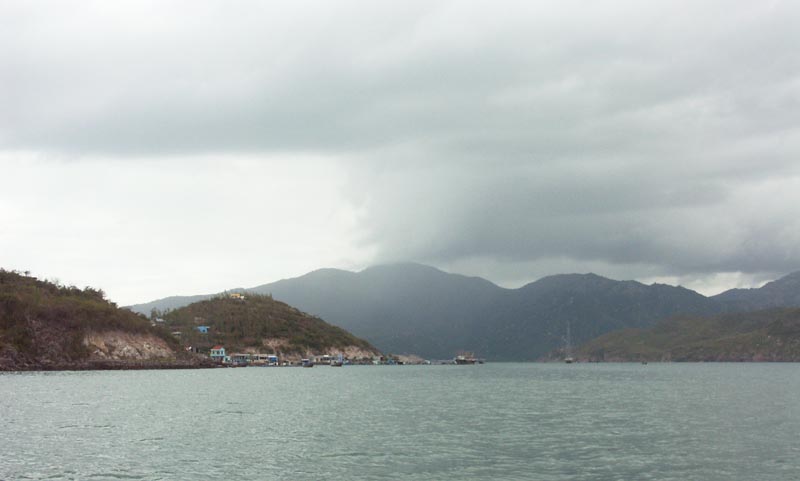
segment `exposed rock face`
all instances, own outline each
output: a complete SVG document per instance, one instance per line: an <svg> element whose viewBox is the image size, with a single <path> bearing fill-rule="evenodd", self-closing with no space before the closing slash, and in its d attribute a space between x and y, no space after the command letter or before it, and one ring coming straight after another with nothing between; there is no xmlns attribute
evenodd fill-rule
<svg viewBox="0 0 800 481"><path fill-rule="evenodd" d="M333 348L329 349L324 352L317 352L309 350L299 352L291 348L287 339L277 338L266 338L262 340L262 345L271 353L277 354L283 358L291 360L296 360L326 354L336 356L341 353L345 358L352 359L371 358L381 354L377 351L371 350L361 347L352 345L338 348ZM248 349L245 351L255 353L256 349Z"/></svg>
<svg viewBox="0 0 800 481"><path fill-rule="evenodd" d="M106 331L91 331L74 341L74 333L61 329L52 329L33 321L31 325L31 341L36 347L37 356L33 357L7 345L0 345L0 371L49 370L124 369L180 369L213 367L214 363L206 356L192 355L174 352L164 340L151 334L141 333L130 333L118 330Z"/></svg>
<svg viewBox="0 0 800 481"><path fill-rule="evenodd" d="M341 352L345 358L351 359L368 358L381 354L379 352L364 349L356 346L348 346L339 350L335 349L329 354L337 355Z"/></svg>
<svg viewBox="0 0 800 481"><path fill-rule="evenodd" d="M418 356L414 355L398 355L397 357L399 361L405 364L410 365L417 365L422 364L426 361L424 359Z"/></svg>
<svg viewBox="0 0 800 481"><path fill-rule="evenodd" d="M262 340L262 345L266 348L273 353L280 353L284 351L287 347L287 343L285 339L277 338L266 338Z"/></svg>
<svg viewBox="0 0 800 481"><path fill-rule="evenodd" d="M89 352L89 360L138 360L175 359L175 354L164 340L150 334L127 333L122 331L106 331L104 332L90 332L85 335L83 342Z"/></svg>

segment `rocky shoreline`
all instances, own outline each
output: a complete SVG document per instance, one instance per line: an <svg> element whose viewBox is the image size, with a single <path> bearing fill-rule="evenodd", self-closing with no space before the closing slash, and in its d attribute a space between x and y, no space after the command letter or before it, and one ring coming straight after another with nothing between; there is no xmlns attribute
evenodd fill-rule
<svg viewBox="0 0 800 481"><path fill-rule="evenodd" d="M165 370L188 369L204 369L220 367L219 365L209 360L198 358L199 359L175 360L91 360L67 363L51 363L33 362L13 363L0 361L0 371L9 372L54 371L80 371L103 370Z"/></svg>

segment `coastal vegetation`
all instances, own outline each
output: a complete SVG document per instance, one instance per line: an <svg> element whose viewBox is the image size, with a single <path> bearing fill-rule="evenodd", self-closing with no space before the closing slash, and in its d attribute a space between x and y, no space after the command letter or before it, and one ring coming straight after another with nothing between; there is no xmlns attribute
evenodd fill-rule
<svg viewBox="0 0 800 481"><path fill-rule="evenodd" d="M159 355L173 358L180 349L176 340L164 329L152 326L146 317L121 308L106 299L103 290L90 287L65 286L55 281L45 281L34 278L27 273L0 269L0 369L23 369L73 367L87 366L87 362L102 360L117 360L121 357L137 357L136 362L144 360L140 349L122 349L115 354L113 345L104 343L104 333L115 333L115 338L133 340L147 345L147 349ZM89 339L95 339L104 346L98 348Z"/></svg>
<svg viewBox="0 0 800 481"><path fill-rule="evenodd" d="M603 335L581 346L577 354L579 359L593 361L800 361L800 308L783 308L741 313L733 313L709 317L681 316L665 320L648 329L627 329Z"/></svg>
<svg viewBox="0 0 800 481"><path fill-rule="evenodd" d="M332 351L358 350L379 355L379 351L366 341L358 338L344 330L266 295L232 293L219 295L166 313L154 312L155 319L162 318L166 327L180 337L183 344L204 350L213 345L223 345L229 353L238 350L258 351L271 350L282 354L321 353Z"/></svg>

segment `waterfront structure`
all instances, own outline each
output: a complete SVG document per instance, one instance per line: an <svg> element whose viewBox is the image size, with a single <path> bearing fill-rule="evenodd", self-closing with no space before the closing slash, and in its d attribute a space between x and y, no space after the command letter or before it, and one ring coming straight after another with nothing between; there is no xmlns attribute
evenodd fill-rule
<svg viewBox="0 0 800 481"><path fill-rule="evenodd" d="M252 360L252 355L247 353L234 353L230 355L230 360L232 364L241 366L250 364Z"/></svg>
<svg viewBox="0 0 800 481"><path fill-rule="evenodd" d="M273 354L251 354L251 360L253 364L259 365L278 366L279 364L279 359L277 355Z"/></svg>

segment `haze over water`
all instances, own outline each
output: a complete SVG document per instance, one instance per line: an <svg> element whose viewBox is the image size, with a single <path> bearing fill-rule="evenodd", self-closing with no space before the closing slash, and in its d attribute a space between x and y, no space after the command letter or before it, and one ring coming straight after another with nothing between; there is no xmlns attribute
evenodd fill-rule
<svg viewBox="0 0 800 481"><path fill-rule="evenodd" d="M793 364L490 364L479 366L261 368L177 371L78 372L0 374L0 427L6 438L0 450L0 479L108 479L411 480L593 480L614 479L795 480L800 478L800 405L800 370Z"/></svg>

